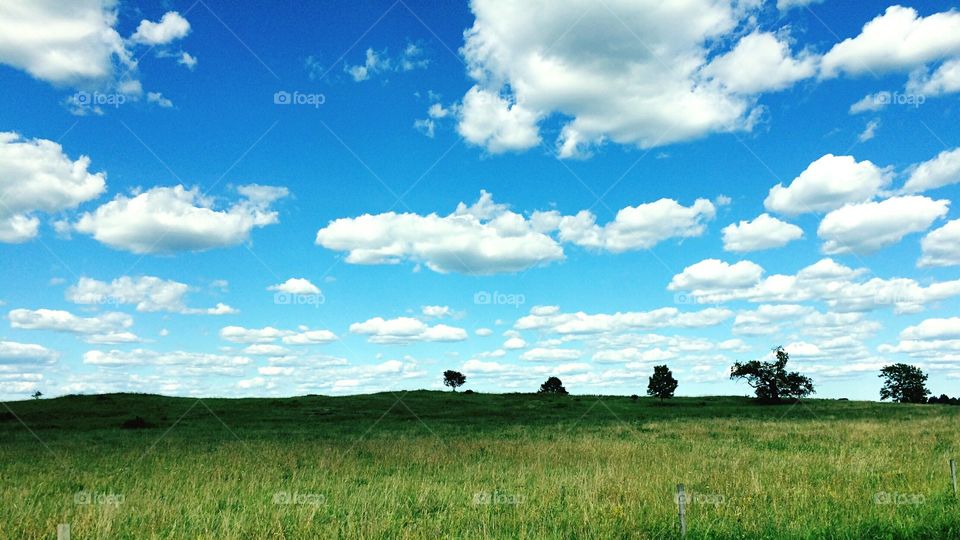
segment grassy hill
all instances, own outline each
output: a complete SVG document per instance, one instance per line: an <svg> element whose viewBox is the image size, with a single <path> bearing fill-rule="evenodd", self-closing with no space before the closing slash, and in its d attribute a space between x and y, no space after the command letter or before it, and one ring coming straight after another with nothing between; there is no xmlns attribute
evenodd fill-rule
<svg viewBox="0 0 960 540"><path fill-rule="evenodd" d="M960 459L960 407L818 400L769 407L738 397L678 398L667 402L612 396L549 397L526 394L476 394L418 391L342 397L307 396L287 399L194 399L132 394L77 396L0 404L0 538L52 537L58 523L70 523L75 538L289 538L322 537L390 538L457 537L661 538L677 536L675 484L685 483L688 495L689 538L960 538L960 503L950 490L948 458Z"/></svg>

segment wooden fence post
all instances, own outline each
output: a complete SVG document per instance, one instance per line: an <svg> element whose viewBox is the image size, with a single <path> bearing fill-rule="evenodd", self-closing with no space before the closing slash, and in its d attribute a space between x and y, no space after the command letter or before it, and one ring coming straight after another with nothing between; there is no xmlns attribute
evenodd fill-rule
<svg viewBox="0 0 960 540"><path fill-rule="evenodd" d="M681 539L686 537L686 524L685 509L686 505L684 484L677 484L677 498Z"/></svg>
<svg viewBox="0 0 960 540"><path fill-rule="evenodd" d="M958 489L957 468L957 464L956 460L951 459L950 463L952 482L953 489L955 497L958 496Z"/></svg>
<svg viewBox="0 0 960 540"><path fill-rule="evenodd" d="M57 540L70 540L70 525L66 523L62 523L57 525Z"/></svg>

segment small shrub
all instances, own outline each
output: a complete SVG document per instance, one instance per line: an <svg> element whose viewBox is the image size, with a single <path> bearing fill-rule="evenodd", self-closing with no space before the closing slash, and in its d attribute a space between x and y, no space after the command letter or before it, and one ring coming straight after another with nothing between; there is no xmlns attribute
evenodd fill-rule
<svg viewBox="0 0 960 540"><path fill-rule="evenodd" d="M121 425L121 429L147 429L156 427L156 425L146 420L139 416L134 417L136 418L125 420Z"/></svg>
<svg viewBox="0 0 960 540"><path fill-rule="evenodd" d="M473 390L469 389L464 391L464 394L474 394L475 392Z"/></svg>
<svg viewBox="0 0 960 540"><path fill-rule="evenodd" d="M630 396L630 399L633 401L637 401L639 398L639 396L635 394L634 394Z"/></svg>

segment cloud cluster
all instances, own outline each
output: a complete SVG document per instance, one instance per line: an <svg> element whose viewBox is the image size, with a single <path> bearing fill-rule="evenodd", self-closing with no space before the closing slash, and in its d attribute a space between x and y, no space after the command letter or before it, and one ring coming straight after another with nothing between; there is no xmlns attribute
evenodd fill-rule
<svg viewBox="0 0 960 540"><path fill-rule="evenodd" d="M141 341L138 337L129 331L133 324L133 320L130 315L118 312L110 312L91 317L80 317L72 313L61 310L39 309L35 310L23 309L16 309L9 312L7 317L12 328L28 330L43 330L76 334L80 335L87 343L129 343Z"/></svg>
<svg viewBox="0 0 960 540"><path fill-rule="evenodd" d="M218 303L216 307L202 309L186 307L185 298L191 287L183 283L151 276L132 277L123 276L113 280L109 283L82 276L76 284L66 290L66 300L77 304L94 305L134 305L139 312L168 312L186 314L201 314L218 315L233 314L237 311L223 303Z"/></svg>

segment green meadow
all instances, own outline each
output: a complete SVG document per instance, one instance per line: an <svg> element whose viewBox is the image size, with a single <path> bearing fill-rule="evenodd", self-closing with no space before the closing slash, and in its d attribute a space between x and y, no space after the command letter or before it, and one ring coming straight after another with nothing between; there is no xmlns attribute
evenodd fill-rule
<svg viewBox="0 0 960 540"><path fill-rule="evenodd" d="M664 402L615 396L556 396L415 391L344 397L309 396L286 399L195 399L126 394L68 397L0 404L0 539L55 538L58 524L69 523L73 538L210 538L679 538L676 484L685 484L687 538L960 538L960 504L950 483L949 459L960 459L960 407L818 400L769 406L734 397L678 398Z"/></svg>

